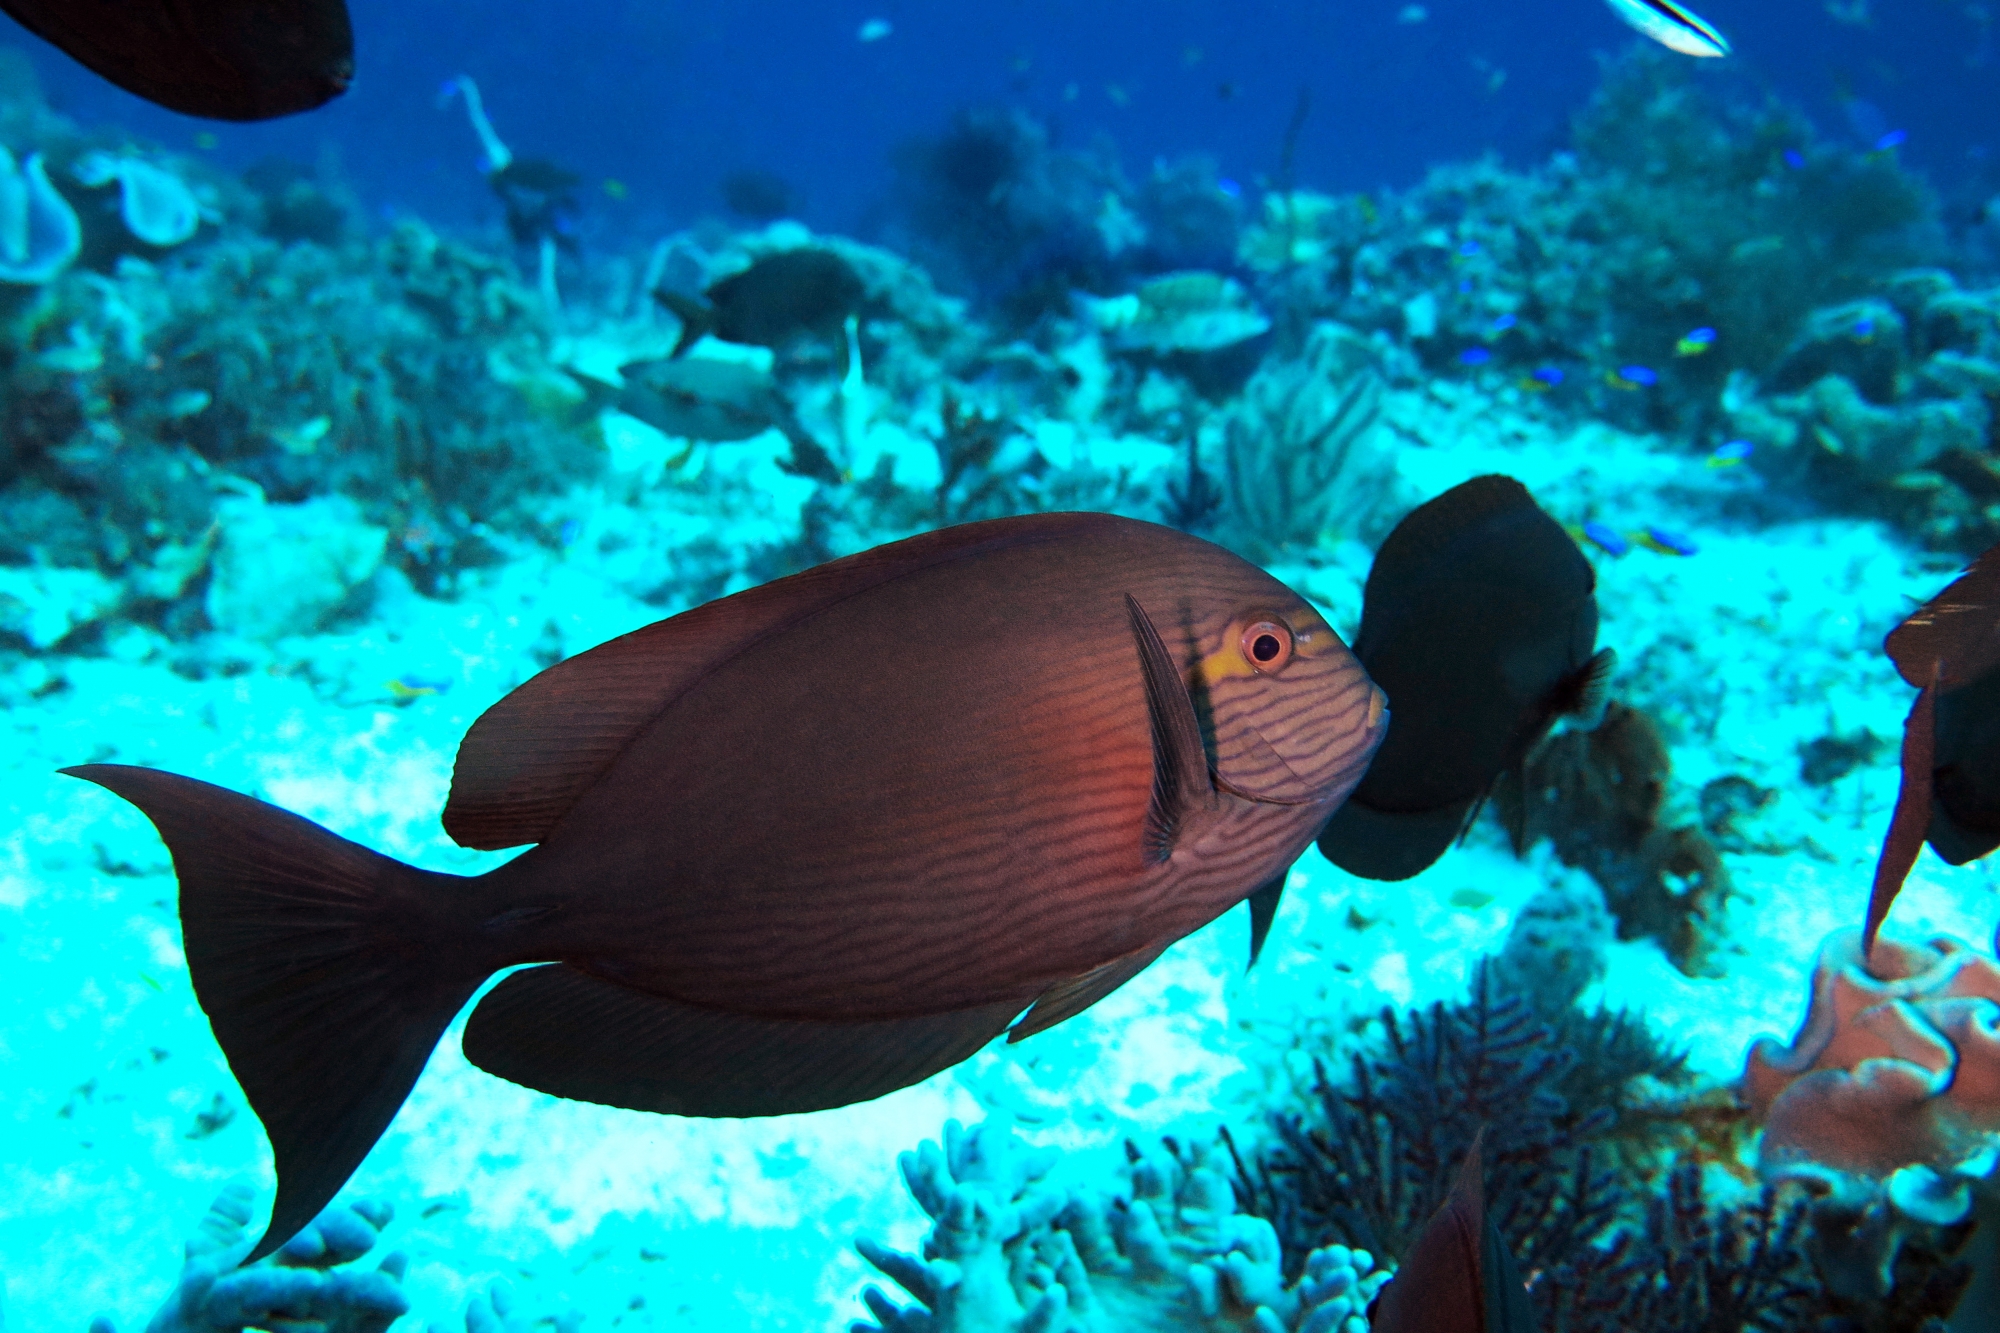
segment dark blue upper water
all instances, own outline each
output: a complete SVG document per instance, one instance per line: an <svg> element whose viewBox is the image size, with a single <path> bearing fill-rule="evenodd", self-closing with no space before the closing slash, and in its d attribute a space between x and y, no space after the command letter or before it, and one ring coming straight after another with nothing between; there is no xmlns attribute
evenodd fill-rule
<svg viewBox="0 0 2000 1333"><path fill-rule="evenodd" d="M53 101L86 124L112 123L178 148L209 132L217 159L239 167L271 154L320 165L330 153L366 203L452 225L497 216L462 114L437 107L440 84L460 73L479 81L496 125L517 152L557 159L593 183L622 182L623 201L593 188L590 226L603 234L654 233L718 210L717 181L746 166L779 173L804 197L803 217L818 228L865 232L891 180L890 155L900 142L938 131L958 106L1011 103L1041 115L1068 147L1108 135L1131 172L1164 155L1213 154L1226 176L1251 182L1278 172L1284 133L1305 89L1311 107L1296 141L1296 183L1338 190L1409 184L1430 165L1494 150L1519 163L1562 146L1569 117L1595 81L1597 59L1633 38L1600 0L1545 0L1499 5L1458 0L1394 3L995 0L975 5L740 0L729 4L586 0L557 4L455 0L354 0L360 75L346 98L311 116L260 127L204 126L124 96L26 36ZM1735 42L1735 59L1711 63L1710 76L1768 89L1807 109L1823 132L1860 144L1903 130L1902 157L1946 190L1990 195L2000 128L2000 78L1991 11L1970 0L1706 1L1701 13ZM858 32L869 19L888 20L891 34L865 43Z"/></svg>

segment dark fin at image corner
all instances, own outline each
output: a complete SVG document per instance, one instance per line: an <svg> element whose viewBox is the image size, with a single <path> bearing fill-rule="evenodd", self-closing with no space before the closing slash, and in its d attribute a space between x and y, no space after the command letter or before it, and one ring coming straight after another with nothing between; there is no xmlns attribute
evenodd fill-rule
<svg viewBox="0 0 2000 1333"><path fill-rule="evenodd" d="M24 27L119 88L180 114L230 122L257 122L300 113L321 106L347 90L354 72L352 27L344 0L91 0L0 0L0 7Z"/></svg>
<svg viewBox="0 0 2000 1333"><path fill-rule="evenodd" d="M412 903L437 903L476 922L465 879L416 869L361 847L297 815L206 782L147 768L94 763L61 770L119 794L148 816L171 852L177 877L185 953L194 990L226 1058L272 1144L279 1184L269 1226L244 1264L271 1254L313 1220L335 1197L394 1118L446 1028L488 974L480 964L454 965L458 934L443 913L419 912Z"/></svg>

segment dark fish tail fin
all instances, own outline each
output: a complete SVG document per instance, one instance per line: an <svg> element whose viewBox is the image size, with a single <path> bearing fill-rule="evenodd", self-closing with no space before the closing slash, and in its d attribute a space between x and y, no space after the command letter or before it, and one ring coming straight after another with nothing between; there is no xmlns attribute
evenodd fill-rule
<svg viewBox="0 0 2000 1333"><path fill-rule="evenodd" d="M94 763L62 771L98 784L140 807L167 843L177 873L185 952L195 992L231 1068L268 1133L276 1161L278 1187L269 1228L245 1263L271 1253L305 1226L332 1200L393 1119L450 1021L492 970L467 947L458 916L476 921L476 902L453 877L424 872L358 846L303 818L211 784L151 769Z"/></svg>
<svg viewBox="0 0 2000 1333"><path fill-rule="evenodd" d="M715 327L715 311L709 304L681 293L662 288L652 291L653 300L668 310L682 325L675 347L670 354L670 358L677 358Z"/></svg>

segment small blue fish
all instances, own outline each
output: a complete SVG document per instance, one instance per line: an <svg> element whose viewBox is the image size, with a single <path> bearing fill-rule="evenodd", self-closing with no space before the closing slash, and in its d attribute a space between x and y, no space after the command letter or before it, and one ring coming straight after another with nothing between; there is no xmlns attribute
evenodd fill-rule
<svg viewBox="0 0 2000 1333"><path fill-rule="evenodd" d="M1468 240L1461 243L1458 249L1459 256L1468 257L1474 256L1480 253L1482 248L1479 242L1472 240Z"/></svg>
<svg viewBox="0 0 2000 1333"><path fill-rule="evenodd" d="M1617 16L1636 31L1680 53L1699 58L1718 58L1730 54L1731 48L1726 39L1710 24L1674 0L1608 0L1610 7Z"/></svg>
<svg viewBox="0 0 2000 1333"><path fill-rule="evenodd" d="M1495 318L1490 325L1491 331L1495 333L1503 332L1515 326L1518 321L1516 316L1511 313L1503 313Z"/></svg>
<svg viewBox="0 0 2000 1333"><path fill-rule="evenodd" d="M1803 153L1795 148L1786 148L1782 154L1782 159L1789 168L1796 170L1803 169L1806 164L1806 159Z"/></svg>
<svg viewBox="0 0 2000 1333"><path fill-rule="evenodd" d="M581 534L583 526L580 520L572 518L564 522L559 531L559 541L561 545L567 546L573 543Z"/></svg>
<svg viewBox="0 0 2000 1333"><path fill-rule="evenodd" d="M1622 366L1606 375L1606 383L1613 388L1628 391L1657 384L1659 378L1656 372L1643 365L1633 364Z"/></svg>
<svg viewBox="0 0 2000 1333"><path fill-rule="evenodd" d="M1863 317L1855 321L1850 330L1849 337L1856 343L1865 344L1871 342L1876 332L1876 323L1873 318Z"/></svg>
<svg viewBox="0 0 2000 1333"><path fill-rule="evenodd" d="M1232 178L1220 178L1217 183L1217 187L1220 192L1231 199L1237 199L1241 197L1242 191L1240 184Z"/></svg>
<svg viewBox="0 0 2000 1333"><path fill-rule="evenodd" d="M1703 354L1713 345L1717 337L1716 330L1711 327L1704 326L1695 329L1682 336L1676 343L1675 354L1680 357L1689 357Z"/></svg>
<svg viewBox="0 0 2000 1333"><path fill-rule="evenodd" d="M1717 446L1705 461L1710 468L1732 466L1745 460L1752 454L1754 446L1750 441L1743 439L1734 439Z"/></svg>
<svg viewBox="0 0 2000 1333"><path fill-rule="evenodd" d="M1697 553L1698 547L1692 540L1677 532L1655 526L1648 526L1642 539L1649 548L1663 554L1672 554L1682 556L1691 556Z"/></svg>
<svg viewBox="0 0 2000 1333"><path fill-rule="evenodd" d="M1493 355L1490 349L1483 346L1474 346L1462 350L1459 354L1459 361L1470 368L1484 365L1491 361Z"/></svg>
<svg viewBox="0 0 2000 1333"><path fill-rule="evenodd" d="M1547 388L1553 388L1563 383L1565 379L1565 374L1559 367L1551 366L1542 366L1532 372L1531 378Z"/></svg>
<svg viewBox="0 0 2000 1333"><path fill-rule="evenodd" d="M1908 136L1905 131L1899 129L1890 131L1882 135L1876 142L1874 146L1874 152L1886 152L1891 150L1905 142Z"/></svg>
<svg viewBox="0 0 2000 1333"><path fill-rule="evenodd" d="M1619 558L1630 551L1630 543L1614 529L1600 522L1592 520L1584 525L1583 534L1585 538L1611 556Z"/></svg>

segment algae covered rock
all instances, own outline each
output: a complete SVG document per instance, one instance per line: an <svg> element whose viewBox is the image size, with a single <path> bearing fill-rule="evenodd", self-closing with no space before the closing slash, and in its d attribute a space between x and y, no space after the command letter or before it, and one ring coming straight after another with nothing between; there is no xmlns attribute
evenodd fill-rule
<svg viewBox="0 0 2000 1333"><path fill-rule="evenodd" d="M220 505L221 537L213 558L205 609L215 628L251 639L267 640L315 631L380 567L389 533L364 521L353 500L335 495L293 504L269 504L256 497L237 498Z"/></svg>
<svg viewBox="0 0 2000 1333"><path fill-rule="evenodd" d="M27 567L0 567L0 633L16 636L38 651L53 648L76 629L101 619L115 611L123 600L123 590L117 583L92 569L31 566Z"/></svg>

